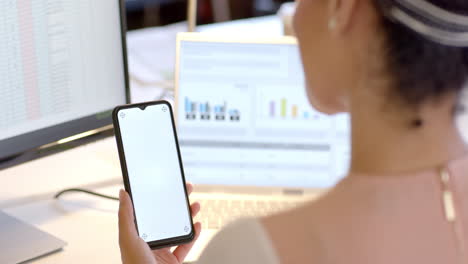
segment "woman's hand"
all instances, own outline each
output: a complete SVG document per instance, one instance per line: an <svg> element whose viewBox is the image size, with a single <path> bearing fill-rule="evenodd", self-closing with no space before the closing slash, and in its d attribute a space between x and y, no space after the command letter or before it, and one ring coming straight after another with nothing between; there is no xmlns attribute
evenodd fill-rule
<svg viewBox="0 0 468 264"><path fill-rule="evenodd" d="M178 246L172 253L170 248L151 250L145 241L138 236L134 222L134 216L132 202L127 192L121 190L119 194L120 199L119 214L119 240L122 262L124 264L138 264L142 263L147 264L181 264L187 255L200 234L201 228L201 223L198 222L194 224L195 234L194 240L190 243ZM195 217L200 210L200 203L193 203L191 206L192 217ZM187 190L190 195L194 187L190 184L187 184ZM164 218L164 213L160 215Z"/></svg>

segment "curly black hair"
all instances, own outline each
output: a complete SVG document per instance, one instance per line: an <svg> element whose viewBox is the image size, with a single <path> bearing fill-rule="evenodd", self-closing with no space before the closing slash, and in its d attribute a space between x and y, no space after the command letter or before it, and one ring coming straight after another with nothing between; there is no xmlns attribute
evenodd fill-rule
<svg viewBox="0 0 468 264"><path fill-rule="evenodd" d="M394 78L395 84L395 88L390 92L399 97L407 105L411 107L417 107L426 102L434 99L438 99L446 95L453 94L460 96L468 77L468 48L452 47L437 43L422 36L403 25L390 19L384 17L383 9L382 0L376 0L377 8L382 14L382 26L384 30L385 46L385 53L388 59L388 69ZM463 15L468 15L468 0L425 0L439 7L452 12ZM395 0L384 0L390 2Z"/></svg>

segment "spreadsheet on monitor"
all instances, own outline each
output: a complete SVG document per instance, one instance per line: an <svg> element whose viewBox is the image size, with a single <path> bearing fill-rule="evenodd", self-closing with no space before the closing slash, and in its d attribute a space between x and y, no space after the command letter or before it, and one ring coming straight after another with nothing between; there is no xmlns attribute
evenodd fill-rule
<svg viewBox="0 0 468 264"><path fill-rule="evenodd" d="M79 0L1 0L0 5L0 85L0 141L14 136L52 126L107 110L125 101L125 82L124 78L119 4L118 0Z"/></svg>

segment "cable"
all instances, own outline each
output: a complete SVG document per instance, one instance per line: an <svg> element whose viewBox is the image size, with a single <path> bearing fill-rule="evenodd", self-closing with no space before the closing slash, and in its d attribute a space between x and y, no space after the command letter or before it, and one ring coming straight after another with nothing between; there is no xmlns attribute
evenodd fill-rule
<svg viewBox="0 0 468 264"><path fill-rule="evenodd" d="M57 199L61 196L66 193L73 192L80 192L96 196L102 198L118 201L119 199L119 198L103 194L88 190L80 188L73 188L69 189L66 189L59 192L53 197L56 199Z"/></svg>

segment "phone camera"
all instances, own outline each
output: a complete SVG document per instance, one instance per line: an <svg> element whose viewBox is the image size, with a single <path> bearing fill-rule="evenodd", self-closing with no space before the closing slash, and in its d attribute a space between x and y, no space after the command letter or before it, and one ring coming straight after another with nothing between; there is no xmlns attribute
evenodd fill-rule
<svg viewBox="0 0 468 264"><path fill-rule="evenodd" d="M125 118L126 114L123 112L121 112L120 115L121 118Z"/></svg>
<svg viewBox="0 0 468 264"><path fill-rule="evenodd" d="M163 106L162 111L165 112L167 111L167 107L165 106Z"/></svg>

